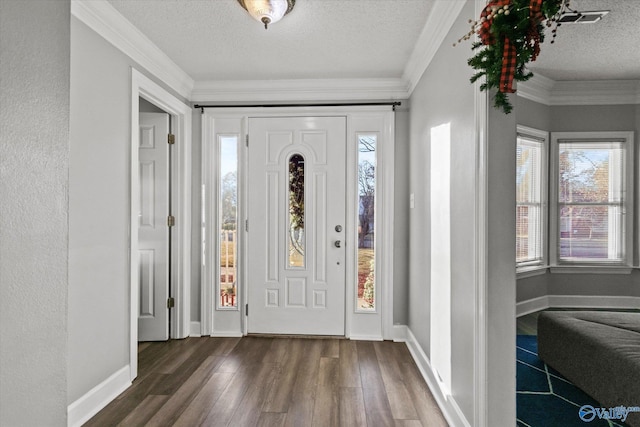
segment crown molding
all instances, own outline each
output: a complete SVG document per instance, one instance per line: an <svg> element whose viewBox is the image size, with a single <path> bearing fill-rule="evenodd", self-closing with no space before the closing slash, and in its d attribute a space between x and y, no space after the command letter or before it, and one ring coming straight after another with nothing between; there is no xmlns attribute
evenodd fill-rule
<svg viewBox="0 0 640 427"><path fill-rule="evenodd" d="M518 82L516 90L518 96L528 99L532 101L547 105L550 105L551 94L555 83L555 81L539 74L533 74L535 75L528 80L523 82Z"/></svg>
<svg viewBox="0 0 640 427"><path fill-rule="evenodd" d="M622 80L618 81L560 81L555 83L551 95L551 105L602 105L633 104L640 103L640 81L635 80Z"/></svg>
<svg viewBox="0 0 640 427"><path fill-rule="evenodd" d="M404 70L403 78L408 84L408 93L411 94L434 57L467 1L463 0L455 0L453 1L435 1L431 11Z"/></svg>
<svg viewBox="0 0 640 427"><path fill-rule="evenodd" d="M192 89L195 81L174 62L136 27L119 13L114 7L105 0L84 1L78 0L71 0L71 13L78 19L118 49L135 61L168 86L186 99L190 98Z"/></svg>
<svg viewBox="0 0 640 427"><path fill-rule="evenodd" d="M248 101L257 102L310 101L348 101L371 100L392 100L407 99L409 95L407 84L403 79L395 78L385 79L305 79L283 80L255 80L197 81L192 91L191 100L195 102L244 102Z"/></svg>
<svg viewBox="0 0 640 427"><path fill-rule="evenodd" d="M586 81L555 81L537 74L528 81L519 83L517 89L518 96L540 103L551 106L574 105L613 105L640 104L640 80L608 80Z"/></svg>

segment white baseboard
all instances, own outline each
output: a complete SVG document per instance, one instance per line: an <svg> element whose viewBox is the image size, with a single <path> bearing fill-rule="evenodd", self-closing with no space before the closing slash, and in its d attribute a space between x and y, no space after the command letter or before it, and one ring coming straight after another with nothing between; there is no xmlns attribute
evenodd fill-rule
<svg viewBox="0 0 640 427"><path fill-rule="evenodd" d="M406 327L406 343L413 358L435 399L449 425L455 427L471 427L471 425L462 412L459 406L453 396L445 394L440 387L435 373L432 368L429 359L410 329Z"/></svg>
<svg viewBox="0 0 640 427"><path fill-rule="evenodd" d="M131 385L130 372L130 367L127 365L116 372L78 399L69 405L67 409L67 423L69 427L79 427L91 418Z"/></svg>
<svg viewBox="0 0 640 427"><path fill-rule="evenodd" d="M241 333L243 332L235 331L216 331L211 334L211 337L241 337L245 336Z"/></svg>
<svg viewBox="0 0 640 427"><path fill-rule="evenodd" d="M564 295L549 295L549 306L552 307L575 308L601 308L605 309L609 308L614 309L640 309L640 297L620 296L586 296Z"/></svg>
<svg viewBox="0 0 640 427"><path fill-rule="evenodd" d="M402 325L397 324L393 325L393 341L396 342L405 342L407 341L408 333L408 329L407 325Z"/></svg>
<svg viewBox="0 0 640 427"><path fill-rule="evenodd" d="M383 341L383 340L382 336L378 335L367 335L359 334L353 335L353 334L349 336L350 341L351 340L372 341Z"/></svg>
<svg viewBox="0 0 640 427"><path fill-rule="evenodd" d="M518 317L535 312L550 308L583 308L606 309L640 309L640 297L622 296L592 296L570 295L547 295L545 296L536 298L520 302L516 304L516 316Z"/></svg>
<svg viewBox="0 0 640 427"><path fill-rule="evenodd" d="M516 317L522 316L549 308L549 298L546 294L545 296L535 298L528 300L523 301L516 304Z"/></svg>
<svg viewBox="0 0 640 427"><path fill-rule="evenodd" d="M189 336L192 337L201 337L201 323L198 321L191 321L190 324L190 331Z"/></svg>

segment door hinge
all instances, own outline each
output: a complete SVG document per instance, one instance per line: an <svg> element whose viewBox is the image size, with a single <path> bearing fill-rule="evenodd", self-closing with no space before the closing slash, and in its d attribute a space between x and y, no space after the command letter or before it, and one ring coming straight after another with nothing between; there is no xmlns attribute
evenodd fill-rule
<svg viewBox="0 0 640 427"><path fill-rule="evenodd" d="M248 316L248 302L245 306L245 316Z"/></svg>
<svg viewBox="0 0 640 427"><path fill-rule="evenodd" d="M172 145L175 144L175 135L173 134L168 134L168 144Z"/></svg>
<svg viewBox="0 0 640 427"><path fill-rule="evenodd" d="M245 220L245 231L248 232L249 228L249 222L248 220L249 219Z"/></svg>
<svg viewBox="0 0 640 427"><path fill-rule="evenodd" d="M174 308L175 304L175 301L173 297L171 297L167 299L167 309Z"/></svg>
<svg viewBox="0 0 640 427"><path fill-rule="evenodd" d="M171 227L175 226L175 217L172 215L171 215L167 217L167 224L170 228Z"/></svg>
<svg viewBox="0 0 640 427"><path fill-rule="evenodd" d="M249 145L249 135L247 134L245 135L245 139L246 147L250 146Z"/></svg>

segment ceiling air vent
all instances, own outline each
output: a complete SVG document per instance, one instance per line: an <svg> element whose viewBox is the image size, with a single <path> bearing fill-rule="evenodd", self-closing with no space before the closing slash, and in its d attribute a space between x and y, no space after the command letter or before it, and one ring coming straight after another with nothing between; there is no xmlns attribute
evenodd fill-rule
<svg viewBox="0 0 640 427"><path fill-rule="evenodd" d="M600 20L610 12L608 11L596 11L576 12L572 11L570 12L564 12L561 16L557 22L562 23L594 23Z"/></svg>

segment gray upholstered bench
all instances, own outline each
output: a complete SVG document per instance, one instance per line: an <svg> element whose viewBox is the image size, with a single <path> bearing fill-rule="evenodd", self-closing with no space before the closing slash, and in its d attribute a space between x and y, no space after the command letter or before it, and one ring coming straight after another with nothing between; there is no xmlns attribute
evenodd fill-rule
<svg viewBox="0 0 640 427"><path fill-rule="evenodd" d="M556 370L606 408L622 406L629 407L640 407L640 313L588 311L547 311L540 314L538 321L538 354L540 359ZM630 413L626 422L632 426L640 426L640 413Z"/></svg>

